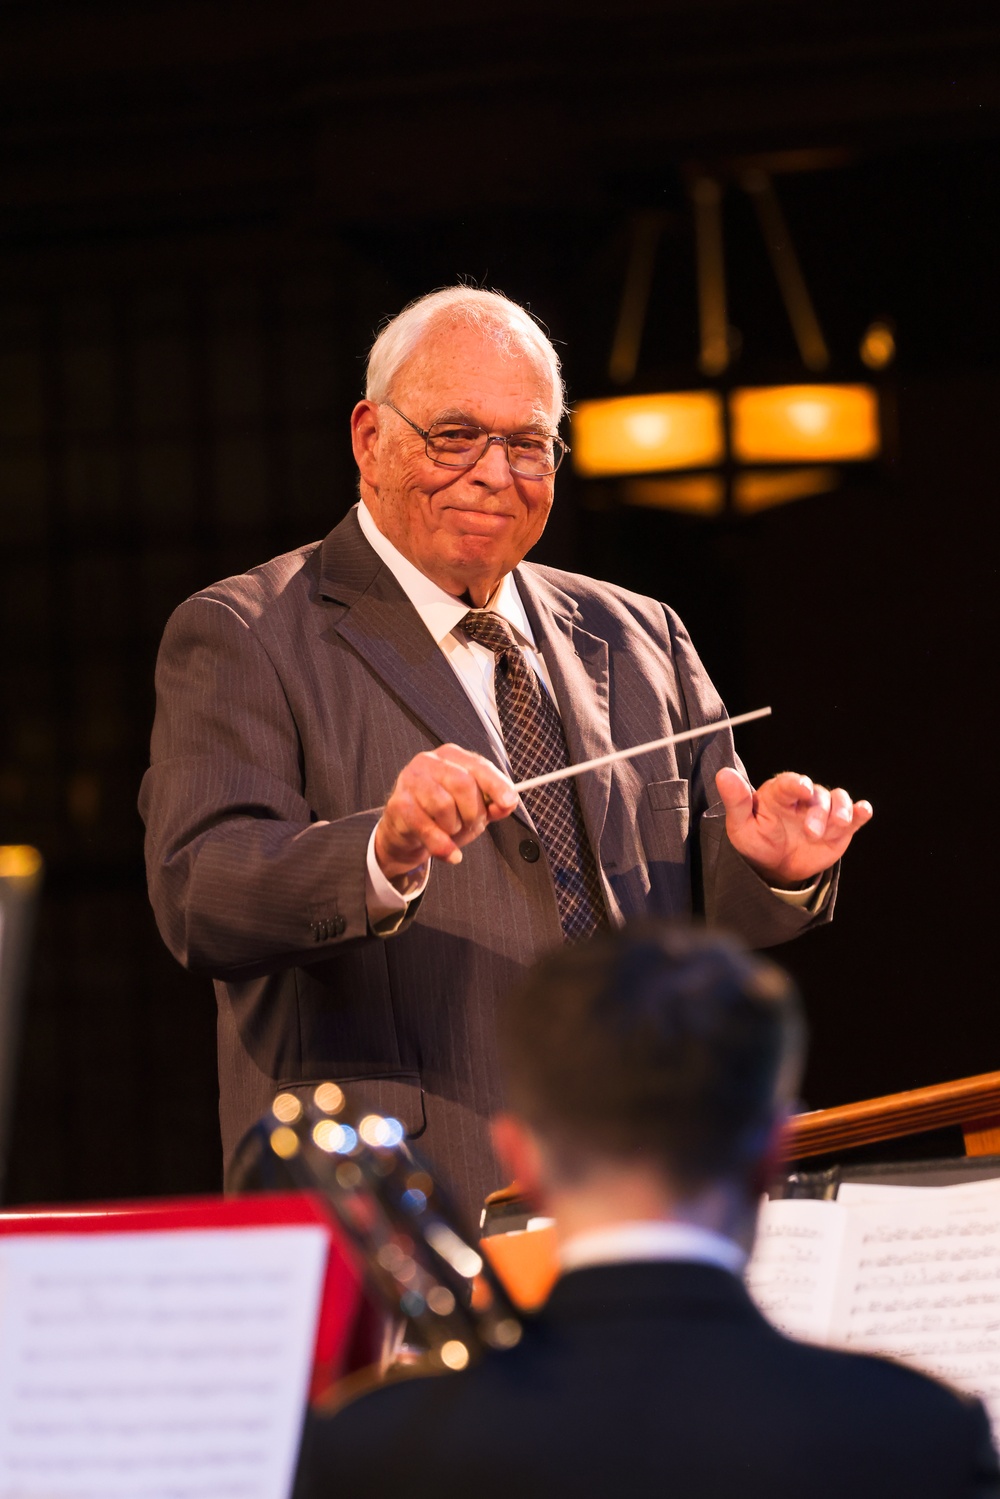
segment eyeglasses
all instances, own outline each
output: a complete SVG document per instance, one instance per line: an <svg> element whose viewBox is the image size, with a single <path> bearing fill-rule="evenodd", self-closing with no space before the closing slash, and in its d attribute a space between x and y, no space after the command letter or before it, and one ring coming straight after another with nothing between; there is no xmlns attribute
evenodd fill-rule
<svg viewBox="0 0 1000 1499"><path fill-rule="evenodd" d="M438 421L428 429L422 429L390 402L382 402L424 439L426 454L437 465L457 469L471 468L482 458L492 443L503 446L511 472L522 477L543 478L555 473L569 448L558 435L529 431L517 432L507 435L491 434L480 427L453 421Z"/></svg>

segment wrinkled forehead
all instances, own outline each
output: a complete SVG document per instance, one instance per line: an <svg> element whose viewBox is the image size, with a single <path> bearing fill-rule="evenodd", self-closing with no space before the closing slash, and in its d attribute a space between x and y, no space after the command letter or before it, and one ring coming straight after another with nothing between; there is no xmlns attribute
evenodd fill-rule
<svg viewBox="0 0 1000 1499"><path fill-rule="evenodd" d="M462 324L431 328L416 345L392 382L393 401L419 404L422 418L429 421L441 416L465 415L490 425L501 421L510 425L556 426L561 410L561 393L542 354L514 329L481 330Z"/></svg>

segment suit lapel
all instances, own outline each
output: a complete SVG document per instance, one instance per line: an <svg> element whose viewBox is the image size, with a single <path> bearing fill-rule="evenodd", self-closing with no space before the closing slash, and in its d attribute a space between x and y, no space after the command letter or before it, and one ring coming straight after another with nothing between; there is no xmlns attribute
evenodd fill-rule
<svg viewBox="0 0 1000 1499"><path fill-rule="evenodd" d="M337 634L353 648L416 719L441 743L453 742L496 763L497 755L486 729L455 674L389 568L385 566L363 536L354 510L324 540L321 553L320 591L324 598L344 606L332 622Z"/></svg>
<svg viewBox="0 0 1000 1499"><path fill-rule="evenodd" d="M395 578L364 539L354 509L324 540L321 551L320 592L324 598L343 606L331 623L337 634L361 656L391 691L440 743L455 742L495 763L496 753L484 725L446 659ZM514 572L517 586L551 677L562 718L571 763L593 758L614 749L610 731L608 650L606 642L583 629L574 599L531 567L522 565ZM599 846L607 815L612 777L611 766L580 776L577 786L586 827L600 865ZM521 807L514 815L531 826Z"/></svg>
<svg viewBox="0 0 1000 1499"><path fill-rule="evenodd" d="M598 757L614 749L610 726L609 681L609 656L606 642L584 630L575 600L530 566L522 564L515 572L517 586L553 683L565 733L570 764ZM576 783L584 819L599 866L601 839L607 817L613 769L609 766L580 775Z"/></svg>

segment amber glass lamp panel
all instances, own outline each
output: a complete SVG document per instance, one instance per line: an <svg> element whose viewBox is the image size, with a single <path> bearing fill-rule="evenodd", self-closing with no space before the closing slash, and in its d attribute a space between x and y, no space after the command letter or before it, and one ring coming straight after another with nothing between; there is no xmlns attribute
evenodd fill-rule
<svg viewBox="0 0 1000 1499"><path fill-rule="evenodd" d="M737 389L731 397L732 450L735 461L742 463L772 463L813 461L864 461L874 459L881 450L877 395L873 388L862 384L842 385L795 385Z"/></svg>
<svg viewBox="0 0 1000 1499"><path fill-rule="evenodd" d="M572 418L572 451L576 471L583 477L608 477L719 465L725 455L721 398L713 391L693 391L594 400L580 403Z"/></svg>

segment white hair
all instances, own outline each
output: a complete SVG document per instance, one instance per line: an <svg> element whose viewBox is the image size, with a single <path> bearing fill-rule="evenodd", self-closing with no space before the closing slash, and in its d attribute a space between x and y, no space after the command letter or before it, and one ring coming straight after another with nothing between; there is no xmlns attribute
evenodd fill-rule
<svg viewBox="0 0 1000 1499"><path fill-rule="evenodd" d="M510 355L525 351L536 356L551 378L556 408L553 414L557 423L565 408L565 393L558 355L540 324L523 307L499 292L459 285L437 290L414 300L381 329L371 349L367 362L366 398L381 403L390 398L393 382L421 340L438 326L464 324L491 338L499 349Z"/></svg>

